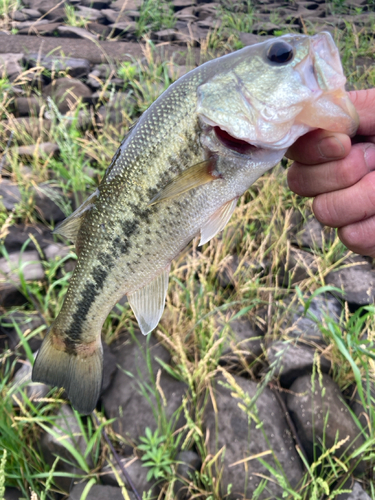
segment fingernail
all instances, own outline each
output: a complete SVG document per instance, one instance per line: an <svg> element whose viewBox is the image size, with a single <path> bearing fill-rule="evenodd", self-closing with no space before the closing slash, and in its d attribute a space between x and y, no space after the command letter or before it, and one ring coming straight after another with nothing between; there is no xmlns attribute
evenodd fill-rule
<svg viewBox="0 0 375 500"><path fill-rule="evenodd" d="M320 153L323 158L328 159L334 159L343 157L345 153L345 149L342 143L334 136L330 136L322 139L317 146Z"/></svg>
<svg viewBox="0 0 375 500"><path fill-rule="evenodd" d="M375 146L371 145L370 145L365 149L364 154L364 159L367 167L369 171L374 170L375 168Z"/></svg>

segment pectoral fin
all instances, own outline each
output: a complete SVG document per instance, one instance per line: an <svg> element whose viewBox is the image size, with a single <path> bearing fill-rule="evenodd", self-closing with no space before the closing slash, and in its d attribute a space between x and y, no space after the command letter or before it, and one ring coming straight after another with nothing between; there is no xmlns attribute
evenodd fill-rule
<svg viewBox="0 0 375 500"><path fill-rule="evenodd" d="M145 335L152 331L158 324L164 310L165 305L165 301L168 285L170 266L166 268L148 284L139 290L135 292L127 294L128 301L135 315L142 333Z"/></svg>
<svg viewBox="0 0 375 500"><path fill-rule="evenodd" d="M211 158L207 160L194 165L183 171L155 196L151 200L148 204L148 206L158 203L167 199L172 199L194 188L198 187L221 177L220 173L216 171L216 158Z"/></svg>
<svg viewBox="0 0 375 500"><path fill-rule="evenodd" d="M216 234L223 230L226 225L229 221L235 209L237 204L238 199L237 197L232 200L226 203L221 207L212 215L201 229L201 237L199 245L200 246L206 243L212 239Z"/></svg>
<svg viewBox="0 0 375 500"><path fill-rule="evenodd" d="M62 235L70 240L74 243L76 243L77 236L82 223L84 217L87 211L91 210L99 193L98 189L95 192L91 194L89 198L68 217L60 224L54 229L53 233Z"/></svg>

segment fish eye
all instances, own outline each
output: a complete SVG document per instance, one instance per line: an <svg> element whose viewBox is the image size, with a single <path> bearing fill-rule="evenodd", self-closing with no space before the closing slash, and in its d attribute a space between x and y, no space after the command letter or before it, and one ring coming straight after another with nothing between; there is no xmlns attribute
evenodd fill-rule
<svg viewBox="0 0 375 500"><path fill-rule="evenodd" d="M289 44L283 41L278 41L272 44L267 53L267 58L272 62L280 64L286 63L293 59L294 51L293 47Z"/></svg>

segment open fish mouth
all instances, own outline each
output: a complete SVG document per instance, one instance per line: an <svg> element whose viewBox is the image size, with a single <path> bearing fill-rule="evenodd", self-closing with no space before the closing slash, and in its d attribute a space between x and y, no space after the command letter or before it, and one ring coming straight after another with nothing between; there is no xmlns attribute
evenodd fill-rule
<svg viewBox="0 0 375 500"><path fill-rule="evenodd" d="M248 155L252 154L256 150L260 148L248 142L241 139L235 137L218 126L213 127L215 135L218 141L226 148L241 154L244 155Z"/></svg>

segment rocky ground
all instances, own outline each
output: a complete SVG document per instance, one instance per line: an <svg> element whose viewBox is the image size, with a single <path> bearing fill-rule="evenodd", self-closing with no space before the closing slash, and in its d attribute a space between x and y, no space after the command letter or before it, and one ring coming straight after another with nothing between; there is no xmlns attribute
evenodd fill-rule
<svg viewBox="0 0 375 500"><path fill-rule="evenodd" d="M373 31L375 6L365 1L231 1L69 0L25 0L4 6L0 28L0 131L1 165L0 352L2 401L0 405L0 499L5 475L5 499L32 498L138 498L142 498L374 499L374 321L375 269L371 259L348 253L332 230L325 229L311 214L309 203L287 191L283 166L261 179L242 200L224 234L199 250L194 242L174 264L166 309L158 331L144 339L137 331L127 303L117 304L104 326L104 382L96 418L82 418L70 409L63 392L30 382L31 365L45 332L61 305L76 258L68 241L51 234L51 229L73 211L97 185L128 127L170 83L203 61L270 37L289 32L313 33L324 29L330 31L339 45L351 89L375 85ZM104 427L119 456L119 464L99 431Z"/></svg>

